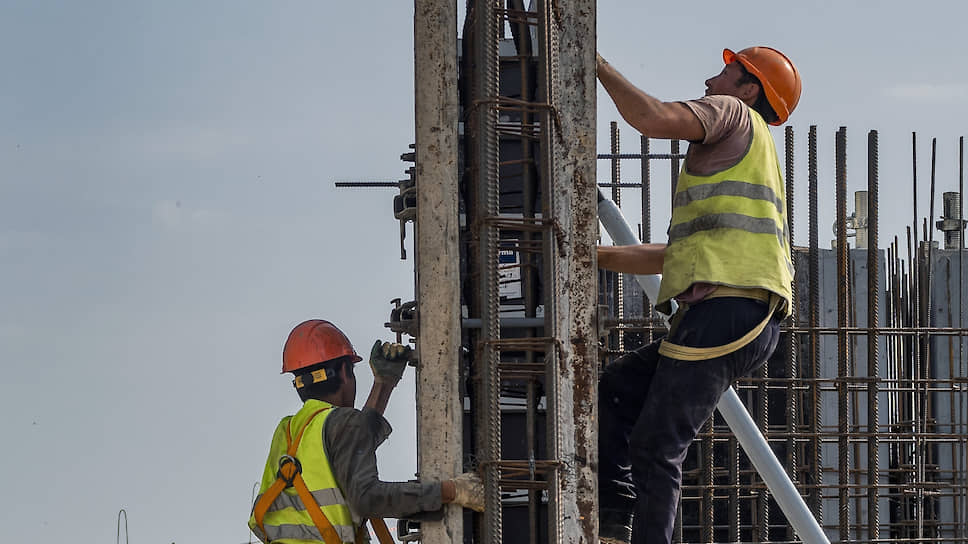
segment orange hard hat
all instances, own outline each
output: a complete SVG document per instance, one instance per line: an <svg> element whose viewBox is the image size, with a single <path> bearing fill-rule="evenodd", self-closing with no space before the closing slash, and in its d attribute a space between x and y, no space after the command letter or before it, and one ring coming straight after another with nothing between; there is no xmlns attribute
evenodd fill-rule
<svg viewBox="0 0 968 544"><path fill-rule="evenodd" d="M315 319L303 322L296 326L291 332L284 346L282 372L291 372L342 357L350 357L354 363L363 360L357 354L348 338L338 328L328 321Z"/></svg>
<svg viewBox="0 0 968 544"><path fill-rule="evenodd" d="M760 80L765 96L779 118L778 122L770 123L774 125L779 125L785 122L797 105L801 94L801 79L797 69L790 59L780 52L769 47L758 46L744 49L735 53L729 49L723 49L723 59L726 64L738 61L751 73Z"/></svg>

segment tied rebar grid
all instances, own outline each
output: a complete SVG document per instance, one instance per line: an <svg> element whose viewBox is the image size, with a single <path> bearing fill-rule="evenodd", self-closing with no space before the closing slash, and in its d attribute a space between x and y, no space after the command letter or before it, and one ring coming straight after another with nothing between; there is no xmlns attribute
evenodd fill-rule
<svg viewBox="0 0 968 544"><path fill-rule="evenodd" d="M551 52L557 51L557 35L552 27L552 5L546 0L540 0L535 3L537 14L535 30L538 37L538 50L536 55L537 91L538 99L549 105L554 104L553 83L557 73L557 56ZM545 394L547 401L546 455L558 468L562 467L559 459L562 427L558 408L561 404L561 393L555 366L559 358L560 338L555 338L555 344L543 354L545 365ZM554 185L554 170L552 166L554 155L553 127L553 121L558 119L555 110L542 110L539 123L542 128L539 139L540 185L542 195L541 210L543 217L556 217L550 199ZM563 525L562 516L563 507L561 503L563 498L559 481L560 470L550 475L545 488L548 499L548 541L562 540ZM552 256L556 233L548 231L542 237L544 244L543 261L544 301L546 312L553 307L552 296L562 295L554 292L555 261ZM549 334L555 334L555 327L552 323Z"/></svg>
<svg viewBox="0 0 968 544"><path fill-rule="evenodd" d="M508 4L510 8L508 18L512 26L516 51L519 56L520 98L527 103L534 99L531 83L530 57L534 54L529 22L535 15L525 10L523 0L514 0ZM517 141L521 156L522 202L522 218L533 219L537 196L536 170L532 154L534 118L541 116L529 111L521 111L521 134ZM523 231L522 240L532 251L520 251L521 261L521 282L524 298L525 318L535 318L537 314L537 270L540 259L541 232ZM535 481L545 475L538 461L537 442L537 409L539 380L532 376L525 379L525 401L526 405L525 440L529 471L523 478ZM536 487L527 488L528 528L529 542L538 542L540 513L541 489ZM525 363L529 365L538 364L535 350L526 350ZM535 329L526 328L523 333L525 338L536 337ZM502 477L500 485L507 486L506 478Z"/></svg>
<svg viewBox="0 0 968 544"><path fill-rule="evenodd" d="M500 212L499 115L500 58L499 49L504 23L498 19L497 7L492 1L476 2L468 18L473 17L474 107L472 111L475 148L471 162L475 168L477 222L474 229L478 238L478 308L482 324L477 340L477 364L475 369L480 381L475 417L479 466L484 484L484 513L480 530L482 541L487 544L500 544L503 539L503 516L500 483L501 438L500 377L498 342L501 334L499 322L500 315L499 262L500 225L489 219L498 217Z"/></svg>
<svg viewBox="0 0 968 544"><path fill-rule="evenodd" d="M907 256L896 234L886 250L879 249L879 133L870 131L867 141L867 183L868 247L865 253L849 249L846 215L848 201L846 128L836 130L833 156L835 189L829 198L837 209L837 234L832 251L819 248L819 165L816 127L811 125L807 140L809 244L802 251L795 287L794 318L783 328L790 341L787 358L774 357L786 372L741 380L747 401L762 409L762 390L769 396L766 433L777 453L785 455L789 471L819 520L825 510L836 508L839 514L825 526L831 539L847 542L968 542L968 459L966 408L968 392L962 300L962 248L944 269L960 283L945 294L931 288L942 271L927 220L915 215L914 228L907 227ZM677 542L738 541L793 541L794 537L777 507L770 502L768 522L762 523L760 501L765 490L729 432L717 425L701 433L684 466L682 494L674 537ZM604 327L650 333L659 326L649 315L607 318ZM787 207L793 233L793 145L791 129L787 143ZM646 139L639 154L618 154L622 160L640 160L646 173L650 162L673 157L651 151ZM939 301L952 306L947 323L932 322ZM936 192L917 190L917 156L914 152L914 201ZM644 194L650 178L642 174L643 205L649 208L651 199ZM937 341L949 343L942 365ZM959 154L959 176L963 176L963 148ZM634 190L636 184L626 179L620 186ZM614 160L616 153L599 155L602 160ZM938 416L946 416L951 423L939 423Z"/></svg>
<svg viewBox="0 0 968 544"><path fill-rule="evenodd" d="M468 150L467 202L468 264L464 280L470 318L481 326L465 330L472 348L470 371L476 443L470 452L484 475L486 511L475 522L477 541L492 544L508 541L568 541L576 536L562 528L574 526L575 497L574 481L587 481L587 467L575 468L575 441L581 449L588 448L575 428L571 411L573 386L558 373L566 340L575 341L555 319L557 297L564 296L557 287L559 260L556 247L568 233L549 203L555 193L555 138L560 130L578 125L570 119L563 120L556 109L557 53L557 18L569 16L553 2L537 1L527 10L522 0L482 0L469 3L464 38L470 94L465 100ZM521 404L508 404L509 399L524 400L524 459L509 451L509 444L521 442L520 436L507 436L507 409ZM500 274L520 273L522 308L509 309L502 304ZM527 528L508 525L508 508L521 506L521 497L527 497ZM501 265L500 252L521 257L517 263ZM524 319L501 319L502 311L523 311ZM591 509L584 501L577 506L584 520ZM502 45L513 45L515 53L501 55ZM511 29L512 40L502 37L505 24ZM593 520L578 522L587 531ZM547 527L541 527L540 518L547 517ZM587 410L583 401L577 413ZM561 452L570 452L564 463Z"/></svg>

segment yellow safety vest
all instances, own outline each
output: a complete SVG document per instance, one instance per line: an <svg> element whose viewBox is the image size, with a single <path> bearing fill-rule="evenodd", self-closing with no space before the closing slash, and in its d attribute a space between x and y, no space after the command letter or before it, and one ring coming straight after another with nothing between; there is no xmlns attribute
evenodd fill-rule
<svg viewBox="0 0 968 544"><path fill-rule="evenodd" d="M361 530L362 520L354 520L339 486L334 477L325 452L323 430L326 418L331 411L332 404L310 398L295 415L283 418L275 431L257 499L249 520L249 526L257 536L265 542L288 544L330 543L319 530L299 493L298 486L291 485L282 490L264 513L261 521L265 532L259 526L256 515L262 496L279 480L283 470L281 460L287 459L287 450L292 440L298 441L294 457L303 482L341 542L350 543L368 540L366 532Z"/></svg>
<svg viewBox="0 0 968 544"><path fill-rule="evenodd" d="M662 311L669 312L670 300L698 282L742 289L763 289L780 297L785 317L790 313L793 273L785 208L785 190L773 139L765 122L759 114L749 109L754 131L752 141L744 157L735 165L723 171L707 176L690 174L684 164L677 184L657 306Z"/></svg>

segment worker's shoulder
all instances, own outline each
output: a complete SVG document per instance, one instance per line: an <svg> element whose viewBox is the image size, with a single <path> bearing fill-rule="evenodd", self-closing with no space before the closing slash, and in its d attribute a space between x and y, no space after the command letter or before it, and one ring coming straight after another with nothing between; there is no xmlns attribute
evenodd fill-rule
<svg viewBox="0 0 968 544"><path fill-rule="evenodd" d="M327 418L327 425L336 424L343 424L346 422L356 420L367 416L362 411L354 407L346 407L334 406L330 411L330 413Z"/></svg>
<svg viewBox="0 0 968 544"><path fill-rule="evenodd" d="M339 433L367 432L382 436L389 435L392 430L388 422L379 412L365 408L361 410L351 407L334 407L326 422L327 432L331 430Z"/></svg>
<svg viewBox="0 0 968 544"><path fill-rule="evenodd" d="M729 95L710 95L683 102L700 120L707 129L710 124L729 122L737 123L749 120L749 107L737 97Z"/></svg>
<svg viewBox="0 0 968 544"><path fill-rule="evenodd" d="M749 107L737 97L726 95L709 95L693 101L690 106L697 115L705 130L705 139L700 142L691 142L687 152L686 165L687 172L694 175L708 176L736 165L746 155L753 137L753 125Z"/></svg>
<svg viewBox="0 0 968 544"><path fill-rule="evenodd" d="M686 101L688 103L693 103L704 104L710 106L724 108L746 108L745 103L739 98L735 96L722 94L715 94L711 95L706 95L702 97Z"/></svg>

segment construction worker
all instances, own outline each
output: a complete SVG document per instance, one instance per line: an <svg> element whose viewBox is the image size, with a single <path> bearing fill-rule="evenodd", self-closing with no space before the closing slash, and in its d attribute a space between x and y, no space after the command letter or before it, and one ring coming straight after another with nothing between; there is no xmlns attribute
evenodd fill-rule
<svg viewBox="0 0 968 544"><path fill-rule="evenodd" d="M682 464L691 443L733 381L761 367L777 346L780 322L790 311L792 269L785 205L785 192L774 142L767 126L784 124L798 103L802 84L797 70L786 56L770 47L751 47L737 52L723 50L723 71L706 81L705 97L682 102L662 102L635 87L599 55L596 74L623 117L645 136L690 141L675 193L667 244L599 247L597 260L601 268L632 274L663 274L656 308L669 314L672 299L680 304L666 338L628 354L605 367L600 383L600 534L602 542L670 543L680 494Z"/></svg>
<svg viewBox="0 0 968 544"><path fill-rule="evenodd" d="M249 522L250 529L265 543L299 543L322 542L336 544L369 540L364 524L368 517L381 542L392 542L382 517L400 518L438 510L446 503L453 503L479 511L483 511L483 487L477 474L466 473L442 482L384 482L379 479L376 462L376 449L392 431L382 414L411 357L409 347L377 340L371 351L369 361L375 379L363 410L353 409L356 393L355 363L361 360L346 336L331 322L316 319L303 322L292 330L284 346L282 371L294 373L293 385L304 404L295 415L284 417L275 430L257 498Z"/></svg>

